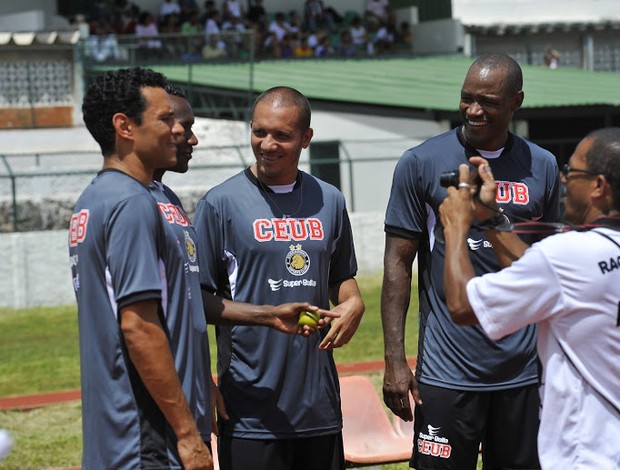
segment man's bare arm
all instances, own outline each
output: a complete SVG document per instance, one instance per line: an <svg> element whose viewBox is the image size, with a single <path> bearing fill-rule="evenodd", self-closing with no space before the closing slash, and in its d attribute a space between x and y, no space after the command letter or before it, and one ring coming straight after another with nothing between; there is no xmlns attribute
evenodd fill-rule
<svg viewBox="0 0 620 470"><path fill-rule="evenodd" d="M306 302L297 302L287 303L275 306L271 305L256 305L248 303L233 301L214 295L203 290L202 295L207 322L211 324L230 325L255 325L268 326L289 334L297 334L306 331L300 328L297 322L300 314L305 311L319 312L322 317L333 318L340 316L337 312L321 309ZM320 324L324 323L323 319Z"/></svg>
<svg viewBox="0 0 620 470"><path fill-rule="evenodd" d="M413 263L420 243L416 240L398 237L386 234L384 261L384 272L381 299L381 311L383 331L385 368L383 387L384 403L397 415L408 422L414 419L409 399L409 393L413 395L414 402L421 405L417 384L406 358L405 343L405 331L406 317L410 301Z"/></svg>
<svg viewBox="0 0 620 470"><path fill-rule="evenodd" d="M323 339L319 347L322 349L333 349L343 346L349 342L357 330L361 321L365 308L356 280L352 277L338 283L330 288L330 296L332 303L336 306L331 310L340 314L340 318L330 320L330 330Z"/></svg>
<svg viewBox="0 0 620 470"><path fill-rule="evenodd" d="M177 448L185 469L213 469L212 457L208 448L203 441L182 390L175 367L168 340L158 316L158 301L150 300L136 303L120 309L120 326L130 359L149 393L176 434L178 442Z"/></svg>

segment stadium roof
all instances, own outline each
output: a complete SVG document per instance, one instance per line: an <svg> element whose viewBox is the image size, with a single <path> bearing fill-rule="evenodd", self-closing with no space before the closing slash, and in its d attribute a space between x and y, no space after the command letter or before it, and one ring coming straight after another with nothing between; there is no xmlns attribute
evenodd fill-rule
<svg viewBox="0 0 620 470"><path fill-rule="evenodd" d="M66 31L26 32L0 32L0 47L9 46L17 46L50 45L74 45L80 40L80 32L76 30L68 30Z"/></svg>
<svg viewBox="0 0 620 470"><path fill-rule="evenodd" d="M457 111L462 82L472 59L460 57L404 58L349 60L286 60L257 62L254 67L252 92L256 93L277 85L288 85L298 89L314 102L331 103L335 106L352 105L381 108L385 111L403 112L447 119ZM553 69L523 65L525 100L521 113L543 115L569 108L573 111L596 108L610 108L620 113L620 74L607 72L589 72L578 69L564 68ZM191 81L196 85L216 89L248 92L250 80L248 64L194 64L190 71L189 66L154 66L173 81L186 83Z"/></svg>

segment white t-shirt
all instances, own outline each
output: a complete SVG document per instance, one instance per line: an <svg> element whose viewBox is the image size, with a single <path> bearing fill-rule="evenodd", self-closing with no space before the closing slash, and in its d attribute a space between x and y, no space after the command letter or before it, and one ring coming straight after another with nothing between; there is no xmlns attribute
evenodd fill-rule
<svg viewBox="0 0 620 470"><path fill-rule="evenodd" d="M180 6L174 1L170 2L165 2L161 4L160 9L160 17L164 17L170 14L180 14L181 12Z"/></svg>
<svg viewBox="0 0 620 470"><path fill-rule="evenodd" d="M274 20L269 26L268 30L276 35L278 41L282 40L284 36L290 32L290 27L285 21L281 24Z"/></svg>
<svg viewBox="0 0 620 470"><path fill-rule="evenodd" d="M237 18L241 18L242 14L241 3L237 0L226 0L226 4L231 15L237 17Z"/></svg>
<svg viewBox="0 0 620 470"><path fill-rule="evenodd" d="M367 0L366 5L366 10L379 17L385 20L386 16L386 11L389 5L389 0Z"/></svg>
<svg viewBox="0 0 620 470"><path fill-rule="evenodd" d="M351 26L349 30L351 35L352 41L355 45L365 44L366 40L366 29L361 25L358 27Z"/></svg>
<svg viewBox="0 0 620 470"><path fill-rule="evenodd" d="M541 424L538 439L540 461L543 469L620 469L620 378L620 248L594 231L584 232L574 231L549 237L529 248L521 259L502 271L474 278L467 285L467 295L480 324L491 339L498 339L530 323L539 323L537 348L543 367L541 394ZM613 238L620 244L620 232L609 229L595 229Z"/></svg>

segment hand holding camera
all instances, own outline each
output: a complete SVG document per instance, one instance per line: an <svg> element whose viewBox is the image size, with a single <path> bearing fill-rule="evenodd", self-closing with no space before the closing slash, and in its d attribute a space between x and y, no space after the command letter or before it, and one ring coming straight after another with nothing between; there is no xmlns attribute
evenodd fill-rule
<svg viewBox="0 0 620 470"><path fill-rule="evenodd" d="M477 156L470 158L470 163L475 167L472 172L464 163L458 170L441 173L440 178L440 185L448 188L455 187L458 191L448 189L447 203L440 212L443 223L446 227L449 221L460 224L471 223L472 215L480 222L480 228L490 228L496 225L510 222L497 205L496 198L497 187L488 161L482 157ZM459 211L465 211L469 214L458 214ZM469 204L468 211L463 205ZM468 191L460 191L464 189Z"/></svg>

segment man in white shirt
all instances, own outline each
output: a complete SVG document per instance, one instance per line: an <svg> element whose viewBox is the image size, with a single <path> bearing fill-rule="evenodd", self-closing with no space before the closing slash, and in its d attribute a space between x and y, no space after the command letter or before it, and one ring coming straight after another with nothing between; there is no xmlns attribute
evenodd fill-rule
<svg viewBox="0 0 620 470"><path fill-rule="evenodd" d="M480 324L490 338L498 339L528 324L538 323L538 352L543 367L540 390L542 407L538 443L540 462L543 469L615 469L620 468L620 324L620 128L606 128L591 133L580 142L568 163L562 169L562 180L566 187L565 217L572 225L589 224L584 230L577 229L549 237L529 247L514 233L501 230L503 219L495 201L496 185L487 160L475 156L469 161L477 167L482 184L479 194L466 166L461 164L459 185L448 189L448 197L440 207L446 243L444 282L448 308L454 321L465 325ZM476 277L470 261L466 236L474 217L483 221L494 250L505 268L499 272Z"/></svg>

